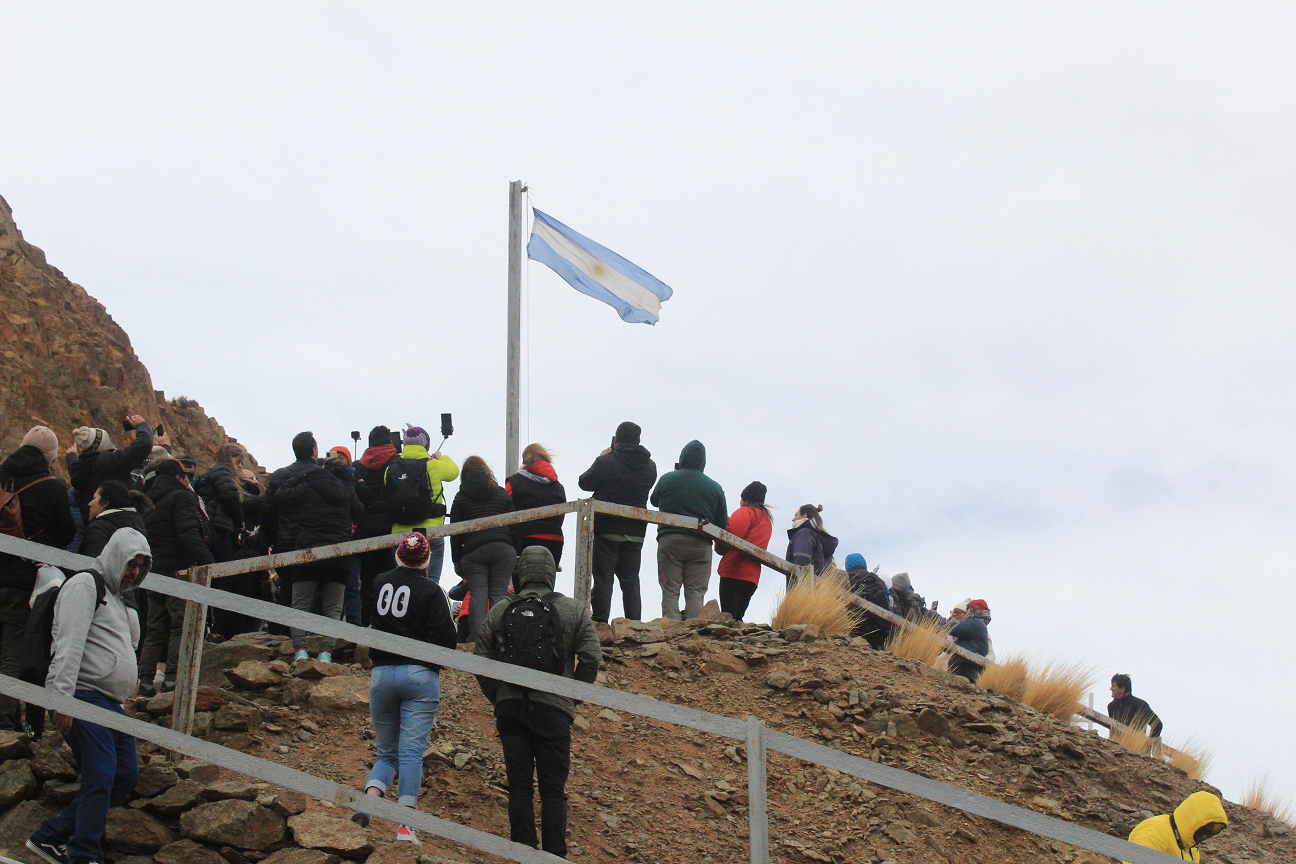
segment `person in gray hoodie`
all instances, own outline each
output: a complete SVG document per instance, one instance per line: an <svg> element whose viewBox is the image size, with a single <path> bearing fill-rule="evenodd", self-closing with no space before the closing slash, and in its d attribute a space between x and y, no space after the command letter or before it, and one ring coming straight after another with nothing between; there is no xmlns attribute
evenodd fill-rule
<svg viewBox="0 0 1296 864"><path fill-rule="evenodd" d="M117 530L96 560L95 570L102 576L106 590L103 602L97 602L98 592L93 573L82 571L65 581L55 602L52 657L45 685L49 689L118 714L137 683L129 617L121 594L141 581L151 566L151 550L143 534L131 527ZM42 822L25 845L49 864L88 864L101 861L101 847L110 805L125 802L138 781L138 759L135 738L105 727L56 713L52 720L71 748L82 777L77 797L59 814Z"/></svg>
<svg viewBox="0 0 1296 864"><path fill-rule="evenodd" d="M566 831L568 811L565 787L570 768L571 729L575 705L571 698L539 690L531 690L484 676L477 676L482 690L492 704L503 751L509 792L508 807L511 841L537 848L533 803L533 778L538 781L541 804L541 849L561 858L567 856ZM521 598L540 596L550 602L560 621L558 653L562 660L561 676L591 683L595 681L603 654L589 608L571 598L554 593L556 565L548 548L529 545L518 559L517 570L521 591L491 606L478 637L474 653L496 660L501 628L507 609Z"/></svg>

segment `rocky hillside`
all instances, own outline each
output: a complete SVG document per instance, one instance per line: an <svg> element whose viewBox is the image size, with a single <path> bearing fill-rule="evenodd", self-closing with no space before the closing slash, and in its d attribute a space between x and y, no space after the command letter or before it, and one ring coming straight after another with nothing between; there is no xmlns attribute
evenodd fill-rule
<svg viewBox="0 0 1296 864"><path fill-rule="evenodd" d="M154 388L148 371L133 352L129 338L100 303L48 262L42 250L26 242L14 221L9 205L0 197L0 449L2 453L12 452L30 426L43 423L58 432L63 449L70 444L72 430L82 425L103 427L123 444L122 418L138 411L152 423L163 422L178 452L191 454L202 463L209 462L218 447L231 440L217 422L205 414L197 402L184 398L169 400Z"/></svg>
<svg viewBox="0 0 1296 864"><path fill-rule="evenodd" d="M1166 812L1194 790L1209 788L1174 769L956 678L868 648L863 641L712 620L671 627L619 622L601 632L607 654L603 684L740 718L755 714L777 729L1121 837L1148 815ZM575 724L570 785L570 859L593 864L734 862L747 860L745 752L742 744L585 704ZM417 849L393 842L395 825L377 819L366 832L347 821L348 811L199 765L165 766L153 745L143 745L146 783L110 818L108 843L114 864L145 864L148 855L161 864L340 864L339 857L374 864L460 864L497 860L431 836ZM206 648L196 733L231 747L360 788L373 758L366 649L342 643L335 655L344 664L286 663L292 649L283 637L254 633ZM777 754L770 754L771 859L789 864L864 862L871 864L1034 864L1040 862L1088 864L1106 859ZM489 708L471 675L445 670L440 716L425 758L421 810L507 837L503 764ZM69 794L68 771L46 746L0 738L0 807L0 852L36 864L21 847L24 830ZM1296 861L1296 841L1287 827L1262 814L1226 803L1232 827L1209 843L1207 860L1224 864ZM132 713L167 723L170 694L130 705Z"/></svg>

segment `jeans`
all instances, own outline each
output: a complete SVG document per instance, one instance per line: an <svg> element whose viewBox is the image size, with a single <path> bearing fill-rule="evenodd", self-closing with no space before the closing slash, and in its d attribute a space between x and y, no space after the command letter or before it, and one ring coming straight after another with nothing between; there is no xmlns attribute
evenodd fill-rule
<svg viewBox="0 0 1296 864"><path fill-rule="evenodd" d="M673 532L658 535L657 550L659 581L662 592L662 617L680 620L696 618L702 611L711 571L712 551L711 542L706 538ZM685 606L682 616L679 605L681 585L685 599Z"/></svg>
<svg viewBox="0 0 1296 864"><path fill-rule="evenodd" d="M511 841L535 848L537 843L533 803L533 775L538 781L541 804L541 834L544 851L564 858L567 852L566 834L568 807L565 785L570 771L571 717L558 708L528 699L511 699L495 704L496 727L502 744L508 785L508 812Z"/></svg>
<svg viewBox="0 0 1296 864"><path fill-rule="evenodd" d="M317 591L322 595L323 607L323 616L340 621L346 586L339 582L308 580L302 580L293 582L292 591L292 608L310 613ZM294 651L301 651L306 649L307 632L296 628L291 628L291 635ZM336 644L336 637L324 636L320 650L331 654Z"/></svg>
<svg viewBox="0 0 1296 864"><path fill-rule="evenodd" d="M176 680L183 624L185 604L184 600L159 593L151 595L148 607L148 626L139 652L138 673L140 680L152 685L156 674L156 666L165 649L166 670L164 678L165 682L172 683Z"/></svg>
<svg viewBox="0 0 1296 864"><path fill-rule="evenodd" d="M730 614L738 621L742 621L751 598L757 588L757 583L744 580L725 577L719 577L719 600L721 611Z"/></svg>
<svg viewBox="0 0 1296 864"><path fill-rule="evenodd" d="M32 841L66 844L72 863L83 864L102 860L101 844L105 833L108 810L111 805L124 803L134 788L138 779L138 759L135 740L132 736L81 720L73 720L72 729L67 738L81 776L78 796L59 814L43 821L32 835ZM95 691L76 691L77 700L124 715L123 707Z"/></svg>
<svg viewBox="0 0 1296 864"><path fill-rule="evenodd" d="M362 626L361 571L361 564L359 556L351 556L348 560L349 573L345 591L344 608L344 620L348 623L358 626Z"/></svg>
<svg viewBox="0 0 1296 864"><path fill-rule="evenodd" d="M465 554L459 563L459 570L468 587L469 595L469 641L475 641L490 605L506 595L518 554L510 543L498 541L487 543Z"/></svg>
<svg viewBox="0 0 1296 864"><path fill-rule="evenodd" d="M394 778L399 777L398 790L399 804L414 808L420 787L424 753L440 702L439 676L437 672L425 666L413 664L377 666L373 668L370 691L370 711L376 739L376 759L365 788L375 787L385 793Z"/></svg>
<svg viewBox="0 0 1296 864"><path fill-rule="evenodd" d="M438 585L443 567L445 544L445 537L428 538L430 550L430 556L428 570L428 578ZM426 537L426 529L413 529L423 533Z"/></svg>
<svg viewBox="0 0 1296 864"><path fill-rule="evenodd" d="M592 569L593 582L591 603L593 620L605 623L609 620L613 587L613 575L620 582L625 619L641 621L642 611L639 576L642 548L642 542L614 541L597 534L594 541Z"/></svg>

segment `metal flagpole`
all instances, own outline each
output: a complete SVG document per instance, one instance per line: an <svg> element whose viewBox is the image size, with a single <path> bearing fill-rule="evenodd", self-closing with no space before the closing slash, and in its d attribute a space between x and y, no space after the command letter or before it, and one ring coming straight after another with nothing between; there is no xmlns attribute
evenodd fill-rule
<svg viewBox="0 0 1296 864"><path fill-rule="evenodd" d="M522 181L511 181L509 188L509 236L507 324L507 381L505 478L519 470L520 450L520 358L521 322L521 275L523 248L522 231L525 186Z"/></svg>

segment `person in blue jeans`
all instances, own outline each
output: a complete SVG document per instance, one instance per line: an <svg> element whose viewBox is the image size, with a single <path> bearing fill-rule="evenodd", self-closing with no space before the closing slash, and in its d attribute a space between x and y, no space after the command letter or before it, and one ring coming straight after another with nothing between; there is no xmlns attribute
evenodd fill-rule
<svg viewBox="0 0 1296 864"><path fill-rule="evenodd" d="M366 784L367 795L383 796L394 779L398 779L398 803L415 809L422 776L422 759L440 702L439 666L377 649L370 652L373 665L370 692L370 711L376 739L376 760ZM428 577L427 570L431 556L430 544L424 535L414 530L404 536L396 549L397 568L376 577L369 619L372 629L442 646L453 651L456 647L456 628L451 618L448 600L439 586ZM418 842L416 834L402 824L396 834L397 841ZM368 815L358 812L351 818L363 826L368 826Z"/></svg>
<svg viewBox="0 0 1296 864"><path fill-rule="evenodd" d="M135 659L127 610L121 595L142 580L151 565L151 550L143 534L130 527L117 530L96 560L95 571L101 575L105 590L101 602L96 576L88 571L77 573L62 584L55 602L52 658L45 684L48 689L121 715L122 705L136 685ZM82 781L76 798L58 815L43 821L26 843L27 848L50 864L89 864L103 861L101 849L110 805L125 802L138 781L138 759L135 738L96 724L54 713L52 719L72 750Z"/></svg>

